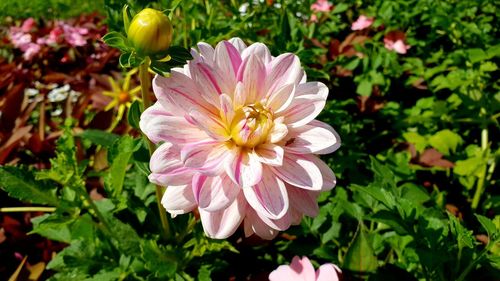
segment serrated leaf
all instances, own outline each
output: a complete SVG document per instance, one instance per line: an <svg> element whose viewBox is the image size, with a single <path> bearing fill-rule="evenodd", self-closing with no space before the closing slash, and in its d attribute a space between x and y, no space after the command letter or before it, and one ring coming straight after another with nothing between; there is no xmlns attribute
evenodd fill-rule
<svg viewBox="0 0 500 281"><path fill-rule="evenodd" d="M110 150L109 154L111 163L110 167L109 172L105 177L105 186L108 192L112 193L115 197L122 193L123 188L123 184L126 172L131 158L133 154L140 147L140 142L135 141L132 137L128 136L124 136L116 141Z"/></svg>
<svg viewBox="0 0 500 281"><path fill-rule="evenodd" d="M480 223L487 232L488 235L490 239L493 239L496 233L497 233L497 229L493 221L484 216L478 214L474 214Z"/></svg>
<svg viewBox="0 0 500 281"><path fill-rule="evenodd" d="M133 102L128 110L127 116L127 120L130 126L131 126L136 129L139 129L139 124L141 113L141 109L140 102L136 100L136 101Z"/></svg>
<svg viewBox="0 0 500 281"><path fill-rule="evenodd" d="M155 277L171 277L175 274L178 265L176 257L172 251L163 247L161 249L155 241L149 240L151 241L145 241L141 246L142 257L146 263L145 267L151 271Z"/></svg>
<svg viewBox="0 0 500 281"><path fill-rule="evenodd" d="M469 248L473 248L474 246L474 238L472 234L472 231L467 230L460 222L456 217L448 213L448 217L450 221L449 228L450 226L450 231L454 234L457 240L458 246L460 249L464 247L465 246Z"/></svg>
<svg viewBox="0 0 500 281"><path fill-rule="evenodd" d="M53 206L57 206L59 204L58 199L55 194L57 189L52 185L49 186L45 181L36 181L32 171L26 169L21 167L4 166L0 168L0 180L1 178L0 188L7 192L11 197L19 199L23 201L39 204L44 204Z"/></svg>

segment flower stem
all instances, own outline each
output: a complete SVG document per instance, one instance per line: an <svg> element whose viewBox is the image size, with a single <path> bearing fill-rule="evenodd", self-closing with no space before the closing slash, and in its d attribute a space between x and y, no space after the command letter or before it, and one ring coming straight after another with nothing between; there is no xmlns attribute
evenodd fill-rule
<svg viewBox="0 0 500 281"><path fill-rule="evenodd" d="M11 212L53 212L57 209L54 207L3 207L5 208L0 208L0 212L6 213Z"/></svg>
<svg viewBox="0 0 500 281"><path fill-rule="evenodd" d="M143 104L142 112L146 109L151 105L151 101L149 97L149 90L151 86L151 79L148 71L150 60L148 56L143 63L139 67L139 77L141 88L141 92ZM161 204L161 200L163 195L163 191L161 186L155 184L156 192L156 200L162 227L163 229L162 237L167 240L170 236L170 228L167 216L165 211ZM143 134L144 141L148 144L149 151L151 156L156 148L154 144Z"/></svg>
<svg viewBox="0 0 500 281"><path fill-rule="evenodd" d="M487 166L486 166L483 173L479 178L477 184L476 190L472 201L471 208L474 210L476 210L479 204L481 196L484 190L485 184L485 180L487 172ZM484 158L488 145L488 130L487 128L483 128L481 132L481 148Z"/></svg>

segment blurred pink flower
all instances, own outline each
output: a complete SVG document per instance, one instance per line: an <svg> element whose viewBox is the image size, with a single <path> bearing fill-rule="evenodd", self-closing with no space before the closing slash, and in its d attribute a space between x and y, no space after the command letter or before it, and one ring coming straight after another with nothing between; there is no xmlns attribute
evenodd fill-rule
<svg viewBox="0 0 500 281"><path fill-rule="evenodd" d="M269 281L284 281L282 280L290 281L340 281L339 275L341 274L341 271L336 265L329 263L321 265L318 270L315 271L313 266L308 258L304 256L301 260L298 256L295 256L292 261L291 265L281 265L269 275Z"/></svg>
<svg viewBox="0 0 500 281"><path fill-rule="evenodd" d="M23 56L24 59L27 60L31 60L34 56L40 52L41 48L41 46L35 43L29 43L24 50L22 49L24 51Z"/></svg>
<svg viewBox="0 0 500 281"><path fill-rule="evenodd" d="M333 6L329 1L325 0L317 0L316 2L311 5L311 7L310 7L313 12L328 12L332 10Z"/></svg>
<svg viewBox="0 0 500 281"><path fill-rule="evenodd" d="M405 43L406 37L404 32L400 31L392 31L388 33L387 33L384 38L384 42L385 48L389 50L393 50L398 53L402 54L406 54L407 50L411 47Z"/></svg>
<svg viewBox="0 0 500 281"><path fill-rule="evenodd" d="M351 29L354 30L362 30L372 25L374 21L374 18L369 18L364 15L361 15L356 21L352 23Z"/></svg>
<svg viewBox="0 0 500 281"><path fill-rule="evenodd" d="M86 38L84 36L88 34L89 32L87 28L75 27L72 26L61 22L61 26L64 32L64 37L67 43L70 45L75 47L80 46L84 46L87 42Z"/></svg>
<svg viewBox="0 0 500 281"><path fill-rule="evenodd" d="M35 26L36 23L34 19L33 18L29 18L25 20L21 26L21 31L26 33L31 31Z"/></svg>
<svg viewBox="0 0 500 281"><path fill-rule="evenodd" d="M140 128L154 143L163 142L152 156L150 163L151 172L150 181L168 187L161 203L171 215L186 213L198 208L204 230L208 236L221 239L232 235L243 221L246 237L255 233L262 238L271 239L280 231L300 222L303 215L316 216L319 210L316 199L320 192L332 189L336 182L333 172L316 154L326 154L335 151L340 145L340 138L331 126L314 119L324 107L329 89L321 82L306 82L306 77L297 56L287 53L274 58L264 44L256 43L247 47L239 37L219 43L215 49L206 43L198 43L198 51L192 50L194 59L183 67L173 69L169 78L156 76L153 82L153 89L158 101L141 115Z"/></svg>

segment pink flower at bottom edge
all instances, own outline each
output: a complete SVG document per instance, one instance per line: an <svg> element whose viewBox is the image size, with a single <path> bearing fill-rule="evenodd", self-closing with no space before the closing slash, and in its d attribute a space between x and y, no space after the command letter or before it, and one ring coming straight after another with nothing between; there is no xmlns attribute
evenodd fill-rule
<svg viewBox="0 0 500 281"><path fill-rule="evenodd" d="M388 33L387 33L384 38L384 44L385 48L389 50L393 50L398 53L401 54L406 54L407 50L411 48L411 46L410 46L405 43L406 37L403 31L392 31Z"/></svg>
<svg viewBox="0 0 500 281"><path fill-rule="evenodd" d="M369 18L364 15L361 15L356 21L352 23L351 29L354 30L362 30L372 25L374 21L374 18Z"/></svg>
<svg viewBox="0 0 500 281"><path fill-rule="evenodd" d="M301 260L298 256L295 256L292 261L291 265L281 265L269 275L269 280L272 281L340 281L339 275L341 274L341 271L336 265L329 263L321 265L318 270L315 271L313 266L308 258L304 256Z"/></svg>
<svg viewBox="0 0 500 281"><path fill-rule="evenodd" d="M198 209L204 230L209 237L223 239L233 234L242 223L246 237L255 234L266 239L272 239L281 231L299 223L304 215L316 216L319 210L317 198L321 191L329 191L335 186L336 180L332 170L316 155L332 153L340 146L340 138L331 126L315 119L325 105L329 90L322 82L306 82L306 77L297 56L289 53L273 57L265 44L256 43L247 47L239 37L218 43L215 48L205 43L198 43L198 50L192 50L193 59L182 68L173 68L170 77L156 76L153 81L153 89L158 101L141 115L140 128L154 143L162 143L151 157L149 181L168 187L162 200L163 206L173 216Z"/></svg>

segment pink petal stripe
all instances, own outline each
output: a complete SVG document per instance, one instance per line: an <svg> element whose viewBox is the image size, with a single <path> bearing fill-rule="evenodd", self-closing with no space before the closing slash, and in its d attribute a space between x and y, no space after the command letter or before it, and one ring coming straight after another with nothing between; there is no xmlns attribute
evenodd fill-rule
<svg viewBox="0 0 500 281"><path fill-rule="evenodd" d="M321 190L323 186L323 177L320 169L312 159L306 158L306 155L300 155L287 154L285 153L284 157L283 166L279 167L274 167L270 166L274 173L280 177L283 180L291 185L309 190Z"/></svg>
<svg viewBox="0 0 500 281"><path fill-rule="evenodd" d="M199 208L211 212L218 211L227 208L236 198L242 189L233 183L228 177L224 175L213 177L208 177L198 174L193 177L193 192Z"/></svg>
<svg viewBox="0 0 500 281"><path fill-rule="evenodd" d="M328 124L315 120L313 120L308 124L290 130L288 135L285 149L288 152L299 154L328 154L333 152L340 147L340 138L336 131Z"/></svg>
<svg viewBox="0 0 500 281"><path fill-rule="evenodd" d="M238 185L242 187L248 187L253 186L260 182L262 178L262 165L259 161L256 155L251 152L246 151L243 149L234 148L230 153L233 155L232 161L225 161L225 169L228 176Z"/></svg>
<svg viewBox="0 0 500 281"><path fill-rule="evenodd" d="M246 206L243 196L238 196L228 208L218 211L214 212L209 212L202 209L199 210L202 223L206 235L212 238L219 239L225 239L234 233L238 227L241 223L244 217Z"/></svg>
<svg viewBox="0 0 500 281"><path fill-rule="evenodd" d="M283 162L283 159L284 151L282 147L277 145L266 143L267 144L262 144L258 146L255 150L255 154L256 154L260 162L261 162L268 165L275 166L281 166Z"/></svg>
<svg viewBox="0 0 500 281"><path fill-rule="evenodd" d="M265 168L264 167L262 179L258 184L252 187L248 187L243 189L247 201L256 212L271 219L279 219L283 217L288 210L289 202L285 184L270 171Z"/></svg>

